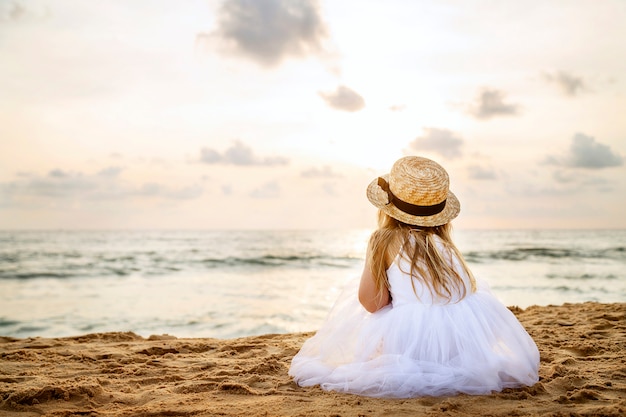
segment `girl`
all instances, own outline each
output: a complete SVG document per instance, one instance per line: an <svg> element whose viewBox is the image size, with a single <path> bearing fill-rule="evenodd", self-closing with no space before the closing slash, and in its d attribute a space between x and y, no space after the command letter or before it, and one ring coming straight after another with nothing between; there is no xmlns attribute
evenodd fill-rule
<svg viewBox="0 0 626 417"><path fill-rule="evenodd" d="M372 234L367 251L365 266L357 291L349 288L342 293L326 320L317 333L304 343L299 353L293 358L289 373L300 386L320 385L323 389L376 397L401 397L453 395L457 393L486 394L506 388L535 384L538 380L539 352L534 342L512 313L491 294L485 284L475 279L450 237L450 221L459 214L460 205L455 195L449 191L449 176L439 164L426 158L411 156L396 161L388 175L376 179L367 187L367 195L370 202L379 209L379 228Z"/></svg>

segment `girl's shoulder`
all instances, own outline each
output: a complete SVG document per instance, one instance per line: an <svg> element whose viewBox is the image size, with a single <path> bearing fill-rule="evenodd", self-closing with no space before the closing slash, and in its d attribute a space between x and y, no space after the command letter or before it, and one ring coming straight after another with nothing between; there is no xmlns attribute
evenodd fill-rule
<svg viewBox="0 0 626 417"><path fill-rule="evenodd" d="M388 229L377 229L371 234L368 250L374 253L380 259L384 260L385 267L389 267L400 252L402 248L403 241L401 237L401 234L396 231Z"/></svg>

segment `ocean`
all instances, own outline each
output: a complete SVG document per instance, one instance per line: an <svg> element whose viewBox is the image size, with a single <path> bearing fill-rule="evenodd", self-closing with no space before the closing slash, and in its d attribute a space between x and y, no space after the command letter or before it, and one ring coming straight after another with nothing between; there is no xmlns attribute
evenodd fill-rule
<svg viewBox="0 0 626 417"><path fill-rule="evenodd" d="M231 338L261 334L309 331L317 329L346 283L360 276L370 230L344 230L340 231L0 231L0 335L16 337L60 337L107 331L131 331L146 337L153 334L167 334L183 337ZM626 230L588 230L498 231L454 230L454 239L475 275L487 281L495 295L507 306L553 305L591 301L609 303L626 301Z"/></svg>

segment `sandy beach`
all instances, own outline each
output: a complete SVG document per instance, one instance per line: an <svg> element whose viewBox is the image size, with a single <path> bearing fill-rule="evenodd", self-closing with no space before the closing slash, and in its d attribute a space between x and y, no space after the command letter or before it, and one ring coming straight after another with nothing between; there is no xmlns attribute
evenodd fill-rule
<svg viewBox="0 0 626 417"><path fill-rule="evenodd" d="M64 416L77 415L100 416L132 415L137 416L409 416L623 416L626 412L626 303L605 304L582 303L557 306L534 306L524 309L510 307L536 342L541 353L540 381L534 386L481 396L426 397L401 400L377 399L322 391L319 387L301 388L295 385L287 374L291 358L311 333L268 335L227 340L215 339L182 339L166 335L144 338L132 333L103 333L65 338L0 338L0 415L40 416Z"/></svg>

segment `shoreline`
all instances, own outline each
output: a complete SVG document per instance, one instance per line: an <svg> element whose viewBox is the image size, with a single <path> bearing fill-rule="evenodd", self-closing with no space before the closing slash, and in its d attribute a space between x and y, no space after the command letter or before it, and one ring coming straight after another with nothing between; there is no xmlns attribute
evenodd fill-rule
<svg viewBox="0 0 626 417"><path fill-rule="evenodd" d="M541 354L540 381L533 386L480 396L425 397L408 399L378 399L323 391L318 387L302 388L295 385L287 373L291 359L306 339L314 333L269 334L232 339L182 338L166 335L155 335L145 338L129 332L98 333L72 337L19 339L0 336L0 414L21 412L23 416L54 415L74 415L109 416L122 415L241 416L375 416L379 415L472 416L618 416L626 413L626 303L584 303L510 308L538 345Z"/></svg>

